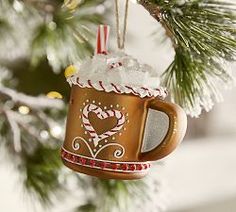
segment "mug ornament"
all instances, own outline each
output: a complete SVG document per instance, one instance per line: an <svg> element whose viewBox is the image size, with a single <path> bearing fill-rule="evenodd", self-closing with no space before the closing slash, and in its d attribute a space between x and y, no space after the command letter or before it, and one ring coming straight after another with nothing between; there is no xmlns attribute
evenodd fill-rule
<svg viewBox="0 0 236 212"><path fill-rule="evenodd" d="M141 64L135 59L122 52L111 53L107 51L109 32L109 26L100 25L98 29L95 55L78 67L74 66L68 67L66 73L67 80L71 87L71 92L65 139L61 152L61 157L64 164L72 170L94 176L106 179L121 179L128 180L141 178L145 176L150 168L150 161L156 161L166 156L172 152L182 140L185 134L187 122L185 112L177 105L163 101L167 95L167 90L159 85L159 76L149 65ZM169 121L168 130L163 140L152 149L148 151L143 151L144 141L143 141L149 109L160 111L168 115Z"/></svg>

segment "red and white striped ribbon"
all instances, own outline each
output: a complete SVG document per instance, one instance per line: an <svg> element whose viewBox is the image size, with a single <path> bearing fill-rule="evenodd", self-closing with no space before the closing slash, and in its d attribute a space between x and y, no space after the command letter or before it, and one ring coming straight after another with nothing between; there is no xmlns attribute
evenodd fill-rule
<svg viewBox="0 0 236 212"><path fill-rule="evenodd" d="M97 43L96 47L95 54L108 54L108 43L110 27L107 25L99 25L97 33Z"/></svg>

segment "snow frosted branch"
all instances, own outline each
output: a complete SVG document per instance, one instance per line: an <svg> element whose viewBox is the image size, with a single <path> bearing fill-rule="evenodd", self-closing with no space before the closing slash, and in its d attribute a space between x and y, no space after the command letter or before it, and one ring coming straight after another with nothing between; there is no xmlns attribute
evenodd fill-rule
<svg viewBox="0 0 236 212"><path fill-rule="evenodd" d="M1 96L11 99L13 102L28 106L31 108L36 109L44 109L48 108L63 109L64 105L63 101L58 99L49 99L48 97L44 96L37 96L39 97L29 96L22 93L19 93L12 89L0 86L0 98L1 100Z"/></svg>

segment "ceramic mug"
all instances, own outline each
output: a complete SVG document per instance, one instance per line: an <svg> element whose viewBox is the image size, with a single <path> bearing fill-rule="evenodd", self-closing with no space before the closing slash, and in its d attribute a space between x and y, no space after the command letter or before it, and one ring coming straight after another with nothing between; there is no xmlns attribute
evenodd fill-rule
<svg viewBox="0 0 236 212"><path fill-rule="evenodd" d="M79 86L73 85L71 92L65 139L61 154L63 162L66 166L76 171L101 178L110 179L136 179L144 177L147 173L150 167L150 161L158 160L170 154L182 140L185 134L187 122L185 113L179 106L156 98L143 98L130 94L118 94L114 92L109 92L99 91L92 88L80 88ZM148 112L149 108L163 112L169 117L169 129L163 141L150 151L146 152L142 152L144 134Z"/></svg>

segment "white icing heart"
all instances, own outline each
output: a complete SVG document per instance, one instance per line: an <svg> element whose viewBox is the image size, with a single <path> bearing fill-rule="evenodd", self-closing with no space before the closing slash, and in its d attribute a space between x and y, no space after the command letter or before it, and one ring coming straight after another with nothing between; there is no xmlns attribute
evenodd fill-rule
<svg viewBox="0 0 236 212"><path fill-rule="evenodd" d="M90 135L94 143L95 148L96 147L100 141L113 135L117 133L122 129L125 122L125 117L123 113L117 110L112 109L110 110L103 111L100 107L94 104L89 104L84 107L82 117L83 125ZM92 125L89 119L89 113L92 112L96 114L99 119L103 120L110 117L115 117L117 120L117 124L109 130L99 135L98 135L96 131Z"/></svg>

